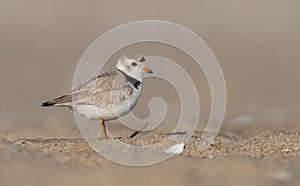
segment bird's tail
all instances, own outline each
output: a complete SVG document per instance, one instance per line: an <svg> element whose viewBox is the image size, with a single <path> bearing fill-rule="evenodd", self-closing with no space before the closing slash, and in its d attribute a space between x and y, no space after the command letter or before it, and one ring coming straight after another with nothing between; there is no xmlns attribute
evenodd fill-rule
<svg viewBox="0 0 300 186"><path fill-rule="evenodd" d="M53 106L65 106L69 104L71 101L72 103L72 96L70 95L66 95L62 96L53 100L42 103L41 107L42 106L44 107Z"/></svg>
<svg viewBox="0 0 300 186"><path fill-rule="evenodd" d="M43 102L41 106L43 107L54 106L56 103L53 101L46 101L48 102Z"/></svg>

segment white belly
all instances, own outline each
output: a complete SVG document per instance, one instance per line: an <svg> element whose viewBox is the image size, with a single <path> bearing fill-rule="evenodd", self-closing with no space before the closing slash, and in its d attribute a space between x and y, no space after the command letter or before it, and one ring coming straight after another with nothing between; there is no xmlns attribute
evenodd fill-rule
<svg viewBox="0 0 300 186"><path fill-rule="evenodd" d="M84 117L88 119L96 120L100 118L100 117L107 121L108 120L112 120L120 117L125 115L131 111L133 109L137 102L141 92L141 90L135 90L129 98L116 105L104 105L104 104L100 106L90 105L73 105L72 107L74 111L78 113Z"/></svg>

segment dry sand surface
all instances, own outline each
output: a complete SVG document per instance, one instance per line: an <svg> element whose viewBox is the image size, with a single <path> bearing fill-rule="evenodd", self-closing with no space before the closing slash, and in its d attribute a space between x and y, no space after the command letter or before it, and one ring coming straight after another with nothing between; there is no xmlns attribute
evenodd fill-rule
<svg viewBox="0 0 300 186"><path fill-rule="evenodd" d="M144 167L132 167L119 165L105 159L92 150L92 148L86 143L84 139L20 139L14 140L4 135L0 138L0 162L1 166L0 173L1 181L3 185L96 185L201 185L300 185L300 163L299 159L300 151L299 147L300 143L300 134L295 132L290 132L274 130L263 132L258 135L245 138L234 135L220 134L216 137L213 143L206 150L201 150L199 146L203 140L203 133L199 132L194 133L192 137L188 142L182 154L174 156L168 160L158 164ZM127 138L113 139L108 142L99 141L99 145L103 145L120 141L136 145L150 145L156 143L169 136L171 134L156 133L149 133L145 134L140 134L133 139ZM172 134L179 140L182 134Z"/></svg>

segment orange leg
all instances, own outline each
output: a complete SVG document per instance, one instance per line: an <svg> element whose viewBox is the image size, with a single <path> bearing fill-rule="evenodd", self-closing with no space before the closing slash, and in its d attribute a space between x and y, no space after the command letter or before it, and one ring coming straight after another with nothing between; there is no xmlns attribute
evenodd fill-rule
<svg viewBox="0 0 300 186"><path fill-rule="evenodd" d="M104 119L102 118L99 119L100 124L100 128L102 139L108 139L108 137L106 133L106 127L104 121Z"/></svg>

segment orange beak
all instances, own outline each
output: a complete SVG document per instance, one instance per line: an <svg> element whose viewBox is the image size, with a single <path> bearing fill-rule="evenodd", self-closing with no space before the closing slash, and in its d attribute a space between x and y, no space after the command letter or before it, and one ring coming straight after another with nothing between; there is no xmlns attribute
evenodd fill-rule
<svg viewBox="0 0 300 186"><path fill-rule="evenodd" d="M147 67L145 66L143 69L144 72L147 73L153 73L153 71Z"/></svg>

